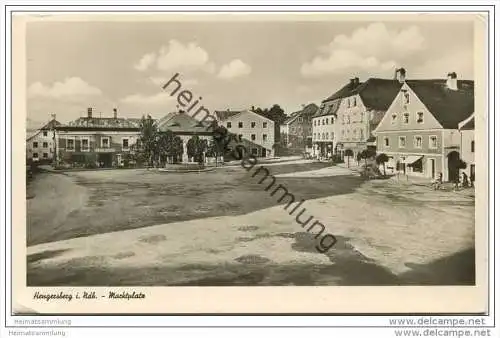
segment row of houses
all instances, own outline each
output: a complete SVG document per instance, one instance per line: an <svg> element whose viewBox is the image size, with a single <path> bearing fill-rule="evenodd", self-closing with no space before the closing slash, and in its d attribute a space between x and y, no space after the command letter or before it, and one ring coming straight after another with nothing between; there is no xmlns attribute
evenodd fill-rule
<svg viewBox="0 0 500 338"><path fill-rule="evenodd" d="M354 78L341 88L323 101L311 118L302 119L302 130L310 130L310 134L306 136L311 140L312 147L303 146L303 150L318 158L328 158L336 155L343 158L347 150L351 150L354 155L372 146L379 153L386 153L390 159L387 165L389 171L402 172L408 175L433 178L442 172L444 180L454 180L459 173L461 160L465 162L468 175L475 175L474 154L475 150L474 133L474 81L458 80L456 73L450 71L444 79L406 79L406 69L400 68L395 71L394 77L390 79L370 78L362 83L358 78ZM289 119L281 129L285 139L294 139L304 134L294 135L296 128L292 128L294 121L299 121L299 113L293 119Z"/></svg>
<svg viewBox="0 0 500 338"><path fill-rule="evenodd" d="M26 146L27 161L52 162L81 165L90 164L100 167L113 167L122 166L140 139L140 130L141 118L126 118L118 116L118 110L114 108L112 117L95 116L93 108L88 108L86 116L81 117L66 124L62 124L53 117L51 121L27 137ZM237 111L215 111L217 123L226 127L229 132L237 135L251 153L258 157L267 157L274 156L274 122L269 119L249 110ZM212 126L207 122L201 121L183 111L169 113L156 121L159 132L170 131L181 138L183 145L183 162L187 162L187 143L190 138L195 135L212 143L213 137Z"/></svg>

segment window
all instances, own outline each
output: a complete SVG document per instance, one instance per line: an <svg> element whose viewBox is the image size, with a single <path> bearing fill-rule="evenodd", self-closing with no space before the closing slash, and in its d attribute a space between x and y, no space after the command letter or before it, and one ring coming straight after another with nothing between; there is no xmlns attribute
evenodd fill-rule
<svg viewBox="0 0 500 338"><path fill-rule="evenodd" d="M331 132L331 138L333 141L334 137L334 132Z"/></svg>
<svg viewBox="0 0 500 338"><path fill-rule="evenodd" d="M409 104L410 100L410 94L406 91L405 90L403 95L404 99L404 104Z"/></svg>
<svg viewBox="0 0 500 338"><path fill-rule="evenodd" d="M302 123L302 117L299 117L298 119L298 123Z"/></svg>
<svg viewBox="0 0 500 338"><path fill-rule="evenodd" d="M251 128L255 128L256 124L255 122L251 122Z"/></svg>
<svg viewBox="0 0 500 338"><path fill-rule="evenodd" d="M43 153L42 157L45 159L49 158L48 157L48 153Z"/></svg>
<svg viewBox="0 0 500 338"><path fill-rule="evenodd" d="M263 128L267 128L267 122L263 122Z"/></svg>
<svg viewBox="0 0 500 338"><path fill-rule="evenodd" d="M231 128L231 122L227 122L227 125L226 123L227 128Z"/></svg>
<svg viewBox="0 0 500 338"><path fill-rule="evenodd" d="M262 135L264 143L266 140L267 142L267 134L264 134Z"/></svg>
<svg viewBox="0 0 500 338"><path fill-rule="evenodd" d="M316 120L313 120L313 125L316 126Z"/></svg>
<svg viewBox="0 0 500 338"><path fill-rule="evenodd" d="M390 145L389 139L388 137L384 137L384 145L385 147L389 147Z"/></svg>
<svg viewBox="0 0 500 338"><path fill-rule="evenodd" d="M325 119L322 119L322 125L325 125Z"/></svg>
<svg viewBox="0 0 500 338"><path fill-rule="evenodd" d="M241 142L243 138L243 136L244 135L240 134L238 136L239 141Z"/></svg>
<svg viewBox="0 0 500 338"><path fill-rule="evenodd" d="M358 121L363 122L364 117L364 113L362 112L360 112L360 120Z"/></svg>
<svg viewBox="0 0 500 338"><path fill-rule="evenodd" d="M327 117L325 120L325 124L328 125L329 120Z"/></svg>
<svg viewBox="0 0 500 338"><path fill-rule="evenodd" d="M255 141L256 137L256 135L255 134L251 134L251 140L254 141Z"/></svg>
<svg viewBox="0 0 500 338"><path fill-rule="evenodd" d="M430 136L429 139L429 148L433 149L437 149L437 136Z"/></svg>
<svg viewBox="0 0 500 338"><path fill-rule="evenodd" d="M331 117L331 124L334 124L334 117Z"/></svg>
<svg viewBox="0 0 500 338"><path fill-rule="evenodd" d="M33 142L33 148L38 148L38 142Z"/></svg>
<svg viewBox="0 0 500 338"><path fill-rule="evenodd" d="M48 132L47 131L43 131L43 136L46 137L48 136Z"/></svg>
<svg viewBox="0 0 500 338"><path fill-rule="evenodd" d="M109 137L105 137L101 138L101 147L104 148L109 148L110 146L110 141Z"/></svg>
<svg viewBox="0 0 500 338"><path fill-rule="evenodd" d="M87 138L82 138L81 141L81 151L89 151L89 139Z"/></svg>
<svg viewBox="0 0 500 338"><path fill-rule="evenodd" d="M471 141L471 152L474 153L475 151L475 141Z"/></svg>
<svg viewBox="0 0 500 338"><path fill-rule="evenodd" d="M38 153L33 153L33 158L38 159Z"/></svg>
<svg viewBox="0 0 500 338"><path fill-rule="evenodd" d="M325 138L325 134L323 131L322 136L322 140L326 139Z"/></svg>
<svg viewBox="0 0 500 338"><path fill-rule="evenodd" d="M327 131L325 137L327 139L329 139L329 134Z"/></svg>
<svg viewBox="0 0 500 338"><path fill-rule="evenodd" d="M66 147L68 151L72 151L75 150L75 140L70 138L71 139L67 139L67 147Z"/></svg>
<svg viewBox="0 0 500 338"><path fill-rule="evenodd" d="M364 130L362 129L360 129L360 140L364 140Z"/></svg>
<svg viewBox="0 0 500 338"><path fill-rule="evenodd" d="M423 112L417 112L417 123L421 123L420 124L424 122L424 116Z"/></svg>
<svg viewBox="0 0 500 338"><path fill-rule="evenodd" d="M357 129L354 129L353 132L354 137L358 136L357 135Z"/></svg>
<svg viewBox="0 0 500 338"><path fill-rule="evenodd" d="M43 142L42 147L44 148L48 148L48 142Z"/></svg>
<svg viewBox="0 0 500 338"><path fill-rule="evenodd" d="M409 113L404 113L403 116L403 122L404 124L408 124L409 122Z"/></svg>
<svg viewBox="0 0 500 338"><path fill-rule="evenodd" d="M313 139L316 139L316 133L313 134Z"/></svg>
<svg viewBox="0 0 500 338"><path fill-rule="evenodd" d="M238 122L238 128L243 128L243 122Z"/></svg>
<svg viewBox="0 0 500 338"><path fill-rule="evenodd" d="M257 155L257 148L252 148L251 151L253 155Z"/></svg>
<svg viewBox="0 0 500 338"><path fill-rule="evenodd" d="M420 136L415 136L414 139L414 147L417 148L422 148L422 137Z"/></svg>
<svg viewBox="0 0 500 338"><path fill-rule="evenodd" d="M354 97L353 100L353 106L355 107L357 104L356 97Z"/></svg>
<svg viewBox="0 0 500 338"><path fill-rule="evenodd" d="M400 136L399 139L399 148L405 148L406 146L406 137L404 136Z"/></svg>
<svg viewBox="0 0 500 338"><path fill-rule="evenodd" d="M395 124L397 120L397 114L395 113L393 113L391 117L392 117L391 122L391 124Z"/></svg>
<svg viewBox="0 0 500 338"><path fill-rule="evenodd" d="M350 116L347 116L347 123L350 124L351 120L350 121Z"/></svg>
<svg viewBox="0 0 500 338"><path fill-rule="evenodd" d="M350 107L351 106L350 101L350 99L347 99L347 106Z"/></svg>
<svg viewBox="0 0 500 338"><path fill-rule="evenodd" d="M129 139L127 138L123 138L122 141L122 150L128 150L129 148Z"/></svg>

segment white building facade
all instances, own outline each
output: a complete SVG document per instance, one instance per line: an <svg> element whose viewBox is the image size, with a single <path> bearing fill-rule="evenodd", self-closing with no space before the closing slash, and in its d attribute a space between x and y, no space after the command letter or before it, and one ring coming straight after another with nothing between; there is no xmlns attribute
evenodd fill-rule
<svg viewBox="0 0 500 338"><path fill-rule="evenodd" d="M274 157L274 146L275 142L274 135L274 122L269 119L249 110L244 110L242 111L216 111L216 116L219 124L225 127L229 132L239 136L239 138L245 139L263 148L265 150L253 149L249 149L254 156L263 157Z"/></svg>

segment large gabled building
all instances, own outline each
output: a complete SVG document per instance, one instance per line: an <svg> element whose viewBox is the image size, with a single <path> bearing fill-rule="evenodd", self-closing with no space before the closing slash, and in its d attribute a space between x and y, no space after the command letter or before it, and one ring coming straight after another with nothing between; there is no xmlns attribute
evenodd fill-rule
<svg viewBox="0 0 500 338"><path fill-rule="evenodd" d="M454 181L459 173L461 138L460 140L459 124L470 116L474 111L474 81L458 80L456 73L449 73L447 79L411 80L405 80L390 106L375 131L377 139L377 151L388 155L390 160L387 165L389 169L411 175L432 178L442 172L444 180Z"/></svg>
<svg viewBox="0 0 500 338"><path fill-rule="evenodd" d="M312 102L311 104L305 105L302 109L291 114L280 126L280 138L281 144L287 148L289 152L299 154L306 152L312 152L312 122L314 116L318 110L318 106Z"/></svg>
<svg viewBox="0 0 500 338"><path fill-rule="evenodd" d="M28 131L26 136L26 160L36 162L45 162L49 163L53 161L55 157L55 130L61 123L56 120L54 114L52 119L41 127L35 130Z"/></svg>
<svg viewBox="0 0 500 338"><path fill-rule="evenodd" d="M230 133L237 135L239 139L246 139L256 146L249 149L253 156L262 157L270 157L274 156L275 147L275 141L274 136L275 130L273 121L261 115L249 110L234 111L230 110L223 111L215 111L215 114L218 124L225 127Z"/></svg>
<svg viewBox="0 0 500 338"><path fill-rule="evenodd" d="M402 85L401 79L396 78L390 79L370 78L362 83L357 77L352 79L338 91L322 101L320 108L313 121L313 142L316 149L315 153L324 155L333 154L339 154L343 157L346 150L351 149L354 155L370 146L375 146L373 132L394 99Z"/></svg>

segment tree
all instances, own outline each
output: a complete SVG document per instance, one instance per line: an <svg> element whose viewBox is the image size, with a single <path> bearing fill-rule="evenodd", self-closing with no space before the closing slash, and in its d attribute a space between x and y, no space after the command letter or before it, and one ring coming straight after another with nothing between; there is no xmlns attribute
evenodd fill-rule
<svg viewBox="0 0 500 338"><path fill-rule="evenodd" d="M344 156L346 156L348 160L347 165L349 169L349 163L350 157L352 157L354 155L352 150L351 149L347 149L346 151L345 149Z"/></svg>
<svg viewBox="0 0 500 338"><path fill-rule="evenodd" d="M356 156L356 160L359 167L359 162L361 161L362 157L362 156L361 152L358 152Z"/></svg>
<svg viewBox="0 0 500 338"><path fill-rule="evenodd" d="M186 147L188 159L190 162L195 157L197 144L196 144L198 141L198 137L197 135L193 135L188 141Z"/></svg>
<svg viewBox="0 0 500 338"><path fill-rule="evenodd" d="M140 151L145 159L148 165L152 166L157 154L158 128L156 123L149 114L147 117L143 116L140 123L140 135L139 139L141 146Z"/></svg>
<svg viewBox="0 0 500 338"><path fill-rule="evenodd" d="M184 153L183 143L182 139L178 136L175 136L173 139L173 150L172 148L173 156L173 163L177 163L182 159L183 151Z"/></svg>
<svg viewBox="0 0 500 338"><path fill-rule="evenodd" d="M380 153L382 154L377 155L376 160L377 165L383 164L381 165L383 165L384 176L386 176L385 162L386 164L389 160L389 157L384 153Z"/></svg>
<svg viewBox="0 0 500 338"><path fill-rule="evenodd" d="M173 162L174 150L174 140L175 136L172 131L168 130L164 133L162 133L158 136L157 145L157 152L160 162L166 162L170 163Z"/></svg>
<svg viewBox="0 0 500 338"><path fill-rule="evenodd" d="M226 148L229 142L229 134L227 129L223 126L218 126L214 128L213 142L215 158L216 158L216 167L218 164L218 157L223 156L226 150Z"/></svg>

